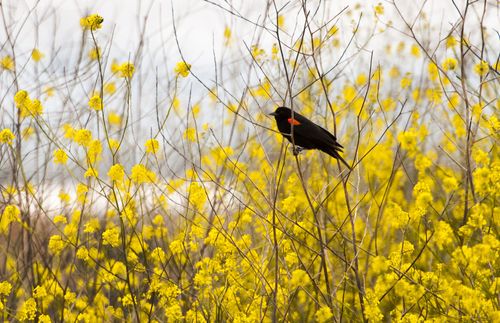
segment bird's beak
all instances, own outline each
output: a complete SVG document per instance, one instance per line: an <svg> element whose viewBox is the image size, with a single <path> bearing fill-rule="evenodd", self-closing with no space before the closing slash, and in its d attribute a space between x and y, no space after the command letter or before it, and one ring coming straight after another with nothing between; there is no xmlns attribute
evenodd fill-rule
<svg viewBox="0 0 500 323"><path fill-rule="evenodd" d="M277 115L276 112L272 112L272 113L267 114L271 116L276 116Z"/></svg>

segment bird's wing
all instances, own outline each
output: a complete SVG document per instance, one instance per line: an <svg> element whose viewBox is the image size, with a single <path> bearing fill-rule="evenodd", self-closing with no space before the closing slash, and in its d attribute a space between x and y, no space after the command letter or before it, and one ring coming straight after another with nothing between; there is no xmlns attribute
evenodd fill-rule
<svg viewBox="0 0 500 323"><path fill-rule="evenodd" d="M337 138L331 133L327 130L317 124L314 123L305 117L297 113L294 113L294 119L298 121L302 125L308 125L308 127L304 127L307 129L309 135L315 136L317 139L321 138L328 142L332 146L339 150L343 148L337 141ZM297 127L296 131L300 131L300 127Z"/></svg>

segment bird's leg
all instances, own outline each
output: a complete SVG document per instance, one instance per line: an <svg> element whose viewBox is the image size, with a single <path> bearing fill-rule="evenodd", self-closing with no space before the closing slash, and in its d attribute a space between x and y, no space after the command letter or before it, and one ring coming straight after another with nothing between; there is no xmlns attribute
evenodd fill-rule
<svg viewBox="0 0 500 323"><path fill-rule="evenodd" d="M304 150L304 148L297 146L296 145L293 149L293 155L296 156L303 150Z"/></svg>

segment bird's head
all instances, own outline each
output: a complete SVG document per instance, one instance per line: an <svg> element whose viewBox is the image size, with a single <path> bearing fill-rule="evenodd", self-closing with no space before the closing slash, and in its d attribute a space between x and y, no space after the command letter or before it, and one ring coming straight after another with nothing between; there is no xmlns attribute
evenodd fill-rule
<svg viewBox="0 0 500 323"><path fill-rule="evenodd" d="M273 116L277 119L287 119L291 117L292 112L289 108L285 107L278 107L274 112L269 114L269 115Z"/></svg>

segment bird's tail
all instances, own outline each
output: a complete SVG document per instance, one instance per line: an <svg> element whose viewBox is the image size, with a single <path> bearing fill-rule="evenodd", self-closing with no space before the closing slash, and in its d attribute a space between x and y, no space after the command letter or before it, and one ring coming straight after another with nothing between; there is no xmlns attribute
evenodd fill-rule
<svg viewBox="0 0 500 323"><path fill-rule="evenodd" d="M352 171L352 169L349 165L341 156L337 154L337 159L341 161L349 170L350 171Z"/></svg>
<svg viewBox="0 0 500 323"><path fill-rule="evenodd" d="M339 160L351 171L352 171L352 169L347 162L347 161L342 158L339 153L338 149L334 148L335 149L331 149L327 151L324 151L331 156Z"/></svg>

